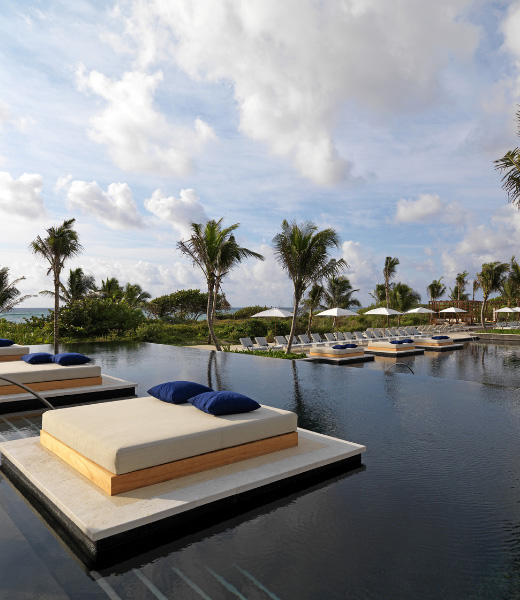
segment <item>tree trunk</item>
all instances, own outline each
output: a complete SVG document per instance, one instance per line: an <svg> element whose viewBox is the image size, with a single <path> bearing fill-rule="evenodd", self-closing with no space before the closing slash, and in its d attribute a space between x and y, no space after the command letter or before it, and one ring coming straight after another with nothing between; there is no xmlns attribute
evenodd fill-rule
<svg viewBox="0 0 520 600"><path fill-rule="evenodd" d="M310 339L311 333L311 328L313 316L313 310L311 306L309 313L308 326L307 331L307 335Z"/></svg>
<svg viewBox="0 0 520 600"><path fill-rule="evenodd" d="M58 354L59 340L59 299L60 285L59 274L55 273L54 278L54 331L53 350L54 354Z"/></svg>
<svg viewBox="0 0 520 600"><path fill-rule="evenodd" d="M481 309L481 323L484 330L486 330L485 321L484 322L485 310L487 301L487 297L488 296L484 295L482 304Z"/></svg>
<svg viewBox="0 0 520 600"><path fill-rule="evenodd" d="M386 303L386 307L389 308L389 284L387 280L385 280L385 289ZM389 327L389 315L387 315L387 327Z"/></svg>
<svg viewBox="0 0 520 600"><path fill-rule="evenodd" d="M210 336L215 346L217 351L221 351L221 348L215 334L213 327L212 313L213 309L213 296L214 292L212 287L214 286L208 285L208 293L207 316L207 322Z"/></svg>
<svg viewBox="0 0 520 600"><path fill-rule="evenodd" d="M295 333L296 324L298 307L299 305L299 298L295 296L293 315L292 323L290 332L289 341L287 346L286 351L287 354L291 352L293 337Z"/></svg>

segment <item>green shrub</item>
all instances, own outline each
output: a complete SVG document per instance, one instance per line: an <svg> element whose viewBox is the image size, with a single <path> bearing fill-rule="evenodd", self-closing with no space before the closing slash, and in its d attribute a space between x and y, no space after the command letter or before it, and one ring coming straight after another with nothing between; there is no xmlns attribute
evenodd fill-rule
<svg viewBox="0 0 520 600"><path fill-rule="evenodd" d="M241 308L231 315L235 319L246 319L250 318L254 314L267 310L267 306L254 305L256 306L250 306Z"/></svg>

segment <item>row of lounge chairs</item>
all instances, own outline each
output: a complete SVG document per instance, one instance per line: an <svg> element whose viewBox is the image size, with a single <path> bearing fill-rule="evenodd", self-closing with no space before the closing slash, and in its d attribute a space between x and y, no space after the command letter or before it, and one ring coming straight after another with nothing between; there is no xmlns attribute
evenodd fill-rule
<svg viewBox="0 0 520 600"><path fill-rule="evenodd" d="M451 332L460 331L461 327L457 325L452 326L446 324L438 326L408 327L377 329L370 328L363 332L357 331L353 333L349 332L325 333L323 338L319 333L312 333L310 337L303 333L294 337L292 347L296 350L303 350L312 346L321 346L334 345L340 343L355 343L359 344L368 342L427 337L439 333L445 334ZM290 336L275 336L275 343L269 344L265 337L257 336L254 344L251 338L240 338L243 349L250 351L265 351L282 350L287 347Z"/></svg>

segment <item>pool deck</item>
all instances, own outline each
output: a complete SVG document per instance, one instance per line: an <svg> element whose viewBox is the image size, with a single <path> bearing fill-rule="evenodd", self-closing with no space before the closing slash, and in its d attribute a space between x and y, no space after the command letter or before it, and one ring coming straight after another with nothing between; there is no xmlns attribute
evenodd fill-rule
<svg viewBox="0 0 520 600"><path fill-rule="evenodd" d="M20 439L0 444L2 459L0 469L13 484L19 489L86 564L99 566L108 562L123 549L131 553L131 546L135 545L135 552L142 552L148 545L157 546L159 536L166 535L169 542L199 528L208 515L221 519L235 516L241 507L250 508L252 502L267 501L290 492L296 486L308 486L333 475L360 467L364 446L298 428L299 444L295 447L181 478L123 493L116 496L109 496L41 445L38 437Z"/></svg>

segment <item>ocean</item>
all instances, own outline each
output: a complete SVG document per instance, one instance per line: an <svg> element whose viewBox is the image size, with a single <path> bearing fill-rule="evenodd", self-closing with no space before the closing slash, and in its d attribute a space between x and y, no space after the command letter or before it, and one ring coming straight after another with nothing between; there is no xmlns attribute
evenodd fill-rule
<svg viewBox="0 0 520 600"><path fill-rule="evenodd" d="M10 322L19 323L23 322L24 319L30 319L33 315L38 317L48 315L50 309L46 308L20 308L16 307L11 311L3 313L0 313L0 318L4 319Z"/></svg>

